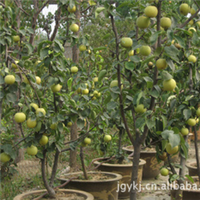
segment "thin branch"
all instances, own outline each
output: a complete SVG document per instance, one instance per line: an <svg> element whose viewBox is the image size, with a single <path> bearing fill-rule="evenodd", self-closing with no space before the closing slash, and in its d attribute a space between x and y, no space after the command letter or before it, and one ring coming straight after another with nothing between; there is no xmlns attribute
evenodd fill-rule
<svg viewBox="0 0 200 200"><path fill-rule="evenodd" d="M29 134L18 142L12 147L14 148L15 147L25 140L31 135L35 132L33 132Z"/></svg>
<svg viewBox="0 0 200 200"><path fill-rule="evenodd" d="M52 42L55 38L60 24L61 14L61 7L59 7L57 11L57 14L55 16L55 25L53 33L50 39Z"/></svg>
<svg viewBox="0 0 200 200"><path fill-rule="evenodd" d="M49 2L49 0L47 0L41 7L36 14L37 16Z"/></svg>
<svg viewBox="0 0 200 200"><path fill-rule="evenodd" d="M17 0L14 0L15 3L19 9L27 15L30 16L22 7L23 6L19 5Z"/></svg>
<svg viewBox="0 0 200 200"><path fill-rule="evenodd" d="M103 161L98 165L93 169L96 169L102 165L102 164L110 161L116 157L114 156L113 156L109 158L108 159ZM95 159L92 163L96 161ZM102 158L101 157L101 159L102 159Z"/></svg>
<svg viewBox="0 0 200 200"><path fill-rule="evenodd" d="M81 13L84 13L92 7L93 6L90 6L85 9L86 10L81 11Z"/></svg>
<svg viewBox="0 0 200 200"><path fill-rule="evenodd" d="M5 8L7 7L1 2L0 1L0 5L1 5Z"/></svg>
<svg viewBox="0 0 200 200"><path fill-rule="evenodd" d="M132 144L134 143L134 140L129 129L125 115L124 110L123 101L121 85L121 81L120 70L121 69L119 63L118 66L117 70L118 78L118 86L120 90L119 98L120 102L120 109L122 117L125 127L126 130L130 140L131 140ZM115 35L116 49L116 55L118 62L119 60L119 39L117 30L114 19L112 15L110 15L111 18L112 28Z"/></svg>
<svg viewBox="0 0 200 200"><path fill-rule="evenodd" d="M177 174L176 170L174 168L171 163L171 159L169 153L168 155L168 163L171 170L173 174Z"/></svg>

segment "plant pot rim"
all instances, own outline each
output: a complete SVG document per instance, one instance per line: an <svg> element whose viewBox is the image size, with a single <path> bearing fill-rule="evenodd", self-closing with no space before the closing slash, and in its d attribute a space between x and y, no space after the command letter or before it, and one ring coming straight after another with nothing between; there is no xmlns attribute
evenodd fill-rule
<svg viewBox="0 0 200 200"><path fill-rule="evenodd" d="M196 161L191 161L193 162L189 162L184 165L188 168L195 169L197 169L197 167L191 165L196 164Z"/></svg>
<svg viewBox="0 0 200 200"><path fill-rule="evenodd" d="M69 189L59 189L59 191L63 192L67 191L65 192L72 193L76 193L84 195L86 195L84 196L88 198L85 200L94 200L94 199L93 195L87 192L81 190ZM29 195L42 193L48 191L45 189L41 190L28 191L18 195L16 197L15 196L13 200L24 200L22 199L29 196Z"/></svg>
<svg viewBox="0 0 200 200"><path fill-rule="evenodd" d="M105 180L80 180L74 179L70 181L73 182L80 182L78 183L83 182L98 183L103 182L101 183L106 182L111 182L118 181L123 178L122 177L120 174L110 172L98 171L89 171L88 174L95 174L102 173L106 175L110 175L115 176L114 178L110 178ZM73 175L83 174L83 173L81 170L80 172L76 172L65 174L65 176L70 175L70 176ZM62 178L62 176L60 176L60 177L56 179L64 181L69 180L66 178Z"/></svg>
<svg viewBox="0 0 200 200"><path fill-rule="evenodd" d="M187 191L192 192L200 192L199 188L196 190L186 189L182 189L182 191L186 191L189 192ZM194 180L199 178L198 177L198 176L191 176ZM167 182L167 186L170 186L170 184L168 180ZM175 190L175 188L171 187L171 190Z"/></svg>
<svg viewBox="0 0 200 200"><path fill-rule="evenodd" d="M122 150L130 152L133 152L134 150L135 149L132 150L128 148L133 146L132 145L128 145L130 146L122 147ZM156 150L152 151L141 150L140 152L143 153L150 153L148 154L156 153Z"/></svg>
<svg viewBox="0 0 200 200"><path fill-rule="evenodd" d="M116 164L106 163L102 163L101 166L105 166L116 167L125 167L123 168L128 167L132 167L133 163L131 162L132 163L122 164ZM146 161L142 159L140 159L139 166L146 164ZM97 165L101 163L98 161L94 161L94 164L98 164ZM101 157L102 159L102 160L106 158Z"/></svg>

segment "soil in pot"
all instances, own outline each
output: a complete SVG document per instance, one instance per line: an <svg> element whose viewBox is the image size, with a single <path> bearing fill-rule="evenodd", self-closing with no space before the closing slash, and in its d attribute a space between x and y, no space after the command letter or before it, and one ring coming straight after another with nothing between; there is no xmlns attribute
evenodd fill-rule
<svg viewBox="0 0 200 200"><path fill-rule="evenodd" d="M119 174L123 175L122 176L122 178L119 183L119 189L118 187L119 193L119 198L128 198L130 194L130 192L126 186L131 184L132 166L132 161L123 159L125 160L120 164L117 163L117 159L114 159L108 162L104 162L106 159L107 158L100 158L100 161L98 158L98 161L94 161L93 163L95 166L99 166L98 169L99 170L103 171L107 171ZM138 172L138 177L137 182L138 184L141 183L142 179L142 175L143 167L146 163L147 162L141 159L140 162ZM101 163L103 164L100 163L103 162L105 163Z"/></svg>
<svg viewBox="0 0 200 200"><path fill-rule="evenodd" d="M76 178L70 181L65 187L67 188L76 189L84 191L91 193L94 197L95 200L117 200L118 198L117 187L118 189L118 183L122 178L123 177L119 174L107 172L97 172L93 171L95 172L88 172L88 179L90 180L84 180L83 177L83 172L78 172L67 174L62 175L57 179L60 180L62 184L63 183L70 179L74 177L76 177ZM95 175L97 175L96 177L95 179ZM102 174L103 176L100 175Z"/></svg>
<svg viewBox="0 0 200 200"><path fill-rule="evenodd" d="M76 190L72 190L60 189L58 190L56 190L56 198L54 199L48 197L48 195L43 196L41 199L42 200L92 200L94 199L92 195L86 192ZM35 191L30 191L22 194L15 197L14 200L32 200L38 197L46 192L46 190L37 190Z"/></svg>
<svg viewBox="0 0 200 200"><path fill-rule="evenodd" d="M200 185L198 180L199 180L197 176L192 176L192 177L194 181L194 183L188 180L185 181L184 187L181 188L182 192L182 196L177 200L199 200L200 198ZM177 189L176 186L174 187L172 187L171 192L171 200L174 200L175 198L175 190Z"/></svg>
<svg viewBox="0 0 200 200"><path fill-rule="evenodd" d="M145 150L141 150L140 155L140 159L142 159L146 161L146 165L143 166L143 176L142 174L143 179L150 179L155 178L159 175L160 171L160 168L163 164L163 162L158 163L156 156L156 153L155 148L146 148ZM128 147L123 147L123 150L127 152L127 154L129 154L133 153L133 146L126 146ZM150 172L152 173L149 173Z"/></svg>

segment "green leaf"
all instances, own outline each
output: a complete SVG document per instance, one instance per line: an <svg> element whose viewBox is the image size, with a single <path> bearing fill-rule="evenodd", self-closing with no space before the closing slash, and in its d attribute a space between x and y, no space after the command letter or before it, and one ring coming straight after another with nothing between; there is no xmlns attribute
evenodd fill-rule
<svg viewBox="0 0 200 200"><path fill-rule="evenodd" d="M85 121L81 119L79 119L78 118L77 123L78 128L82 129L84 127Z"/></svg>
<svg viewBox="0 0 200 200"><path fill-rule="evenodd" d="M125 64L125 68L131 71L133 71L135 67L134 68L134 63L132 62L126 62Z"/></svg>
<svg viewBox="0 0 200 200"><path fill-rule="evenodd" d="M131 55L130 60L136 63L140 62L140 58L139 57L135 55L136 56L132 56Z"/></svg>
<svg viewBox="0 0 200 200"><path fill-rule="evenodd" d="M104 8L106 7L98 7L95 11L95 18L97 18L100 13L101 12L106 9Z"/></svg>
<svg viewBox="0 0 200 200"><path fill-rule="evenodd" d="M107 72L107 70L101 70L98 76L98 80L100 83L102 79L103 79Z"/></svg>
<svg viewBox="0 0 200 200"><path fill-rule="evenodd" d="M0 75L0 84L4 84L4 80L3 76Z"/></svg>
<svg viewBox="0 0 200 200"><path fill-rule="evenodd" d="M190 176L189 175L185 175L185 176L190 182L194 183L194 179Z"/></svg>
<svg viewBox="0 0 200 200"><path fill-rule="evenodd" d="M180 143L180 138L179 134L174 134L174 131L170 130L166 130L161 133L161 134L163 138L163 139L168 140L172 147L173 149L176 145L177 147Z"/></svg>
<svg viewBox="0 0 200 200"><path fill-rule="evenodd" d="M118 108L118 104L116 102L112 101L107 104L107 108L108 110L112 110L116 108L117 106Z"/></svg>
<svg viewBox="0 0 200 200"><path fill-rule="evenodd" d="M178 62L179 60L177 56L179 54L179 50L173 45L169 46L166 46L164 49L165 53L170 57L176 61Z"/></svg>
<svg viewBox="0 0 200 200"><path fill-rule="evenodd" d="M184 119L187 120L191 117L192 113L191 110L187 109L184 109L183 112Z"/></svg>
<svg viewBox="0 0 200 200"><path fill-rule="evenodd" d="M37 122L37 126L35 127L35 131L38 132L39 132L42 126L42 122L38 121L40 122ZM42 113L39 114L44 115Z"/></svg>
<svg viewBox="0 0 200 200"><path fill-rule="evenodd" d="M149 38L151 46L152 44L153 46L156 42L160 33L160 32L161 31L157 32L151 35L152 36Z"/></svg>
<svg viewBox="0 0 200 200"><path fill-rule="evenodd" d="M64 52L64 48L62 44L61 45L60 41L56 40L54 40L55 44L59 47L62 52Z"/></svg>
<svg viewBox="0 0 200 200"><path fill-rule="evenodd" d="M68 87L71 88L73 80L73 78L69 78L67 82Z"/></svg>
<svg viewBox="0 0 200 200"><path fill-rule="evenodd" d="M8 93L6 96L6 98L8 102L12 102L13 103L17 101L17 97L15 93Z"/></svg>
<svg viewBox="0 0 200 200"><path fill-rule="evenodd" d="M147 119L146 123L148 128L150 129L154 127L155 125L155 119L153 118L149 118L151 119Z"/></svg>
<svg viewBox="0 0 200 200"><path fill-rule="evenodd" d="M173 72L174 72L175 68L173 61L171 59L167 58L166 62L167 60L167 63Z"/></svg>
<svg viewBox="0 0 200 200"><path fill-rule="evenodd" d="M163 124L163 128L164 130L167 124L167 118L165 116L161 115L162 120Z"/></svg>
<svg viewBox="0 0 200 200"><path fill-rule="evenodd" d="M171 74L170 75L167 71L163 71L161 75L162 79L164 80L168 80L173 78Z"/></svg>
<svg viewBox="0 0 200 200"><path fill-rule="evenodd" d="M88 2L90 6L92 6L96 5L96 2L92 1L94 0L89 0Z"/></svg>

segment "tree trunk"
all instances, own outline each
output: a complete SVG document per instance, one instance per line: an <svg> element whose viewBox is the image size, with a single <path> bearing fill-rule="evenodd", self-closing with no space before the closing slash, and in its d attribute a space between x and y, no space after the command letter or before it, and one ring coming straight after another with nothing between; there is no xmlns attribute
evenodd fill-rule
<svg viewBox="0 0 200 200"><path fill-rule="evenodd" d="M70 167L73 168L77 165L77 161L76 159L77 155L77 151L76 148L73 152L71 149L70 154ZM79 52L77 44L74 47L73 45L72 52L72 59L74 63L78 63L79 59ZM78 138L77 123L76 121L72 126L71 129L71 140L76 140ZM77 4L77 10L75 14L76 16L77 21L79 21L78 25L80 26L80 19L81 15L80 10L80 6ZM77 3L81 3L80 2L80 0L78 0ZM79 31L77 34L78 37L79 33Z"/></svg>
<svg viewBox="0 0 200 200"><path fill-rule="evenodd" d="M140 142L136 143L135 142L134 148L133 163L132 170L132 174L130 186L132 184L130 195L130 200L136 200L137 198L137 190L141 189L140 188L139 184L138 186L137 183L138 174L139 162L140 158L141 144L138 143Z"/></svg>
<svg viewBox="0 0 200 200"><path fill-rule="evenodd" d="M77 164L77 158L76 160L77 156L77 149L73 150L70 150L70 168L75 168ZM73 140L77 139L78 135L77 126L77 122L74 122L71 128L71 140Z"/></svg>

